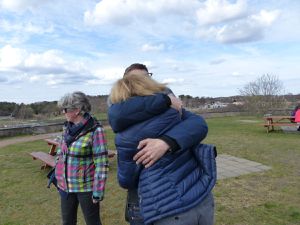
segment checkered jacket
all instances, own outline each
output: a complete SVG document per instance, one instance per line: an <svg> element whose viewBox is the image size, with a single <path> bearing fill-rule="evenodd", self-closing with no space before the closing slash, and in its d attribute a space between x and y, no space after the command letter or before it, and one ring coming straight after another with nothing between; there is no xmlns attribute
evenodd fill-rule
<svg viewBox="0 0 300 225"><path fill-rule="evenodd" d="M105 183L107 178L108 168L108 157L107 144L103 128L99 126L92 131L87 132L86 134L82 135L70 145L66 154L65 155L61 149L58 149L57 156L55 173L58 186L61 190L68 192L88 192L92 191L94 197L99 197L102 201L105 188Z"/></svg>

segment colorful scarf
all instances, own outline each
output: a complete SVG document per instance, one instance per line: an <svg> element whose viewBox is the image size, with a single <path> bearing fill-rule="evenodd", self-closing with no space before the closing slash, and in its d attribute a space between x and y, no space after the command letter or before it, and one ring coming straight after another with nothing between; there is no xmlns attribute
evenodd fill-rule
<svg viewBox="0 0 300 225"><path fill-rule="evenodd" d="M84 131L87 131L94 127L96 123L96 122L91 116L89 113L85 113L83 116L83 120L76 124L75 124L72 122L67 121L64 125L64 130L65 130L63 135L64 137L64 141L62 144L61 149L64 154L65 154L68 152L68 148L78 137L81 133L87 133Z"/></svg>

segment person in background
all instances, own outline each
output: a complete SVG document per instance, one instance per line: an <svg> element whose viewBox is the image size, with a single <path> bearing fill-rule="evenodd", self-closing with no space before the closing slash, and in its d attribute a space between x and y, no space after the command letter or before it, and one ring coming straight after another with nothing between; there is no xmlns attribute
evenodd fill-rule
<svg viewBox="0 0 300 225"><path fill-rule="evenodd" d="M300 104L296 105L296 106L292 112L291 111L291 116L295 117L297 110L300 109ZM291 121L292 123L296 123L295 118L292 118Z"/></svg>
<svg viewBox="0 0 300 225"><path fill-rule="evenodd" d="M142 213L138 215L139 205L135 205L135 214L129 224L179 224L183 225L194 224L213 224L214 206L211 190L214 184L202 185L208 181L201 181L199 169L200 167L193 156L192 150L204 139L207 133L207 125L203 119L183 109L177 110L169 108L172 102L165 93L168 87L151 79L146 70L137 70L131 73L125 72L123 79L119 80L112 89L110 97L112 104L109 110L109 121L116 135L116 145L118 152L118 179L121 186L130 190L138 188L140 205ZM156 146L148 144L154 140L161 140L167 148L156 151ZM183 188L185 181L189 188ZM156 157L155 152L162 152ZM138 217L139 223L133 220ZM196 213L197 217L191 216Z"/></svg>
<svg viewBox="0 0 300 225"><path fill-rule="evenodd" d="M294 111L295 120L294 118L294 120L299 126L297 130L300 131L300 105L297 105Z"/></svg>
<svg viewBox="0 0 300 225"><path fill-rule="evenodd" d="M99 202L103 200L108 168L108 156L107 143L102 125L94 118L90 115L91 106L87 97L83 92L73 92L62 97L58 104L65 116L66 120L63 131L60 148L58 150L55 171L55 177L57 180L57 185L61 200L62 225L75 225L77 222L77 216L78 206L80 205L87 225L101 225L100 214L100 206Z"/></svg>

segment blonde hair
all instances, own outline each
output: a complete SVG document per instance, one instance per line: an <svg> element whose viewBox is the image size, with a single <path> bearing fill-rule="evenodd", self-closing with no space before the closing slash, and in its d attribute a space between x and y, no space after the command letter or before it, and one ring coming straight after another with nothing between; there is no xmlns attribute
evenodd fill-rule
<svg viewBox="0 0 300 225"><path fill-rule="evenodd" d="M111 90L110 98L112 103L116 103L127 100L131 97L136 96L146 96L165 91L166 87L166 85L162 83L160 83L152 79L150 76L138 74L129 74L118 80L114 85Z"/></svg>

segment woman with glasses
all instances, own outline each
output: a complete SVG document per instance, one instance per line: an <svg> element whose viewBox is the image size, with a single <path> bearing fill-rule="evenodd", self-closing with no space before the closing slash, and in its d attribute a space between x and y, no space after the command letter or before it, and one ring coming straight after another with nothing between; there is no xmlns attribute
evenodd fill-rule
<svg viewBox="0 0 300 225"><path fill-rule="evenodd" d="M100 210L99 202L103 200L108 168L108 158L107 143L102 125L94 118L90 115L91 106L87 97L83 92L73 92L62 97L58 104L65 116L66 120L63 131L60 148L58 150L55 171L55 176L57 180L57 186L61 200L62 225L75 225L77 222L77 214L78 206L80 205L87 225L101 225L100 215L99 208Z"/></svg>

